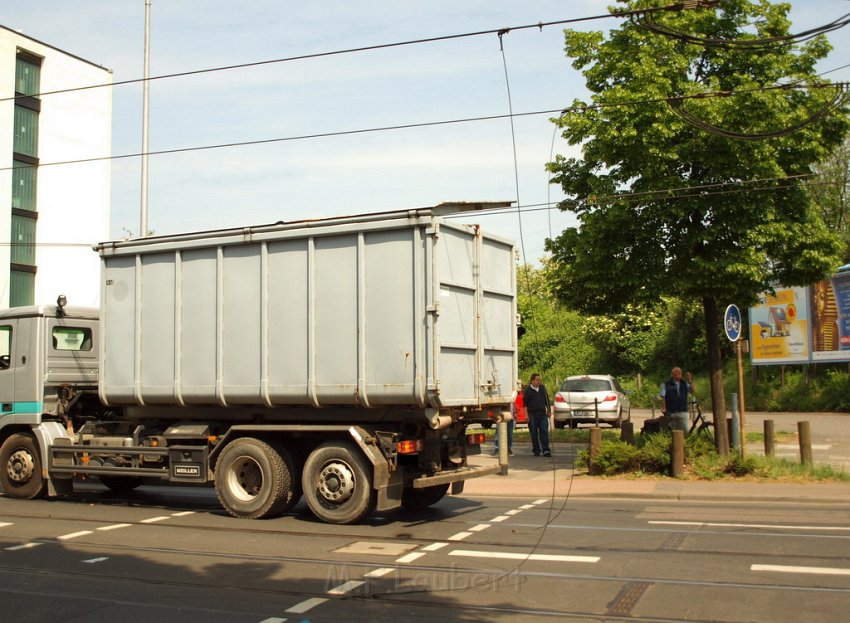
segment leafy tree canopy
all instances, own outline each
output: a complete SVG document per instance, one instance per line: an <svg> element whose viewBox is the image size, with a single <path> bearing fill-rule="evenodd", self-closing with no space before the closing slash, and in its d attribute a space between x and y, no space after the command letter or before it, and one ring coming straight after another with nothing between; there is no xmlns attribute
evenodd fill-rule
<svg viewBox="0 0 850 623"><path fill-rule="evenodd" d="M560 207L576 213L581 227L567 229L548 245L558 269L554 272L557 296L575 308L595 313L623 310L627 304L656 301L663 295L748 305L774 282L801 286L826 275L838 265L843 248L837 236L829 231L801 180L841 142L848 129L846 110L829 109L837 90L815 74L815 63L831 50L822 35L800 45L773 42L753 50L727 45L708 45L650 31L630 19L608 34L566 30L566 54L584 74L592 101L577 101L556 121L569 144L582 146L582 158L557 157L548 167L569 198ZM670 30L720 42L782 37L790 33L789 5L760 0L723 0L715 7L653 14L653 21ZM625 10L645 9L667 5L668 0L619 0ZM682 117L689 116L727 131L725 136L696 127ZM746 139L768 134L773 137L762 141L728 137L731 132ZM808 88L775 88L784 84Z"/></svg>

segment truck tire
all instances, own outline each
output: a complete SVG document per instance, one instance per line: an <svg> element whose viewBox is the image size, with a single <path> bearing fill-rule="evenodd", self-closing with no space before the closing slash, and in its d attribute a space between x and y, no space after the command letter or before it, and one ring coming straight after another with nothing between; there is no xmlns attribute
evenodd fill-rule
<svg viewBox="0 0 850 623"><path fill-rule="evenodd" d="M37 444L34 438L28 434L18 433L10 436L0 448L0 484L6 494L13 498L26 499L33 499L41 497L45 493L47 482L43 477L41 459Z"/></svg>
<svg viewBox="0 0 850 623"><path fill-rule="evenodd" d="M435 504L441 500L447 493L449 486L448 484L444 484L418 489L412 487L404 488L402 495L402 507L406 510L415 511L422 510Z"/></svg>
<svg viewBox="0 0 850 623"><path fill-rule="evenodd" d="M287 512L301 500L303 494L301 478L301 472L303 465L303 459L299 459L296 454L291 452L284 444L276 442L269 442L272 447L281 457L288 467L290 475L290 494L288 500L284 500L276 510L276 514L281 514Z"/></svg>
<svg viewBox="0 0 850 623"><path fill-rule="evenodd" d="M303 493L309 507L316 517L327 523L336 524L348 524L356 522L372 512L376 504L377 496L372 484L371 467L358 448L347 442L332 441L319 446L310 454L305 462L302 479Z"/></svg>
<svg viewBox="0 0 850 623"><path fill-rule="evenodd" d="M293 496L292 481L293 467L291 458L262 440L246 437L233 440L225 447L217 461L215 469L215 488L218 499L228 513L237 518L258 519L278 515L291 503Z"/></svg>

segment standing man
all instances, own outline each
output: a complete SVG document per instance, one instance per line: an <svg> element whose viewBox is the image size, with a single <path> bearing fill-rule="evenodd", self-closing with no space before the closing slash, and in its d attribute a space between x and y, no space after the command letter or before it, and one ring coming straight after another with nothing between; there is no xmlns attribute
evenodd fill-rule
<svg viewBox="0 0 850 623"><path fill-rule="evenodd" d="M695 393L691 372L687 373L687 381L682 379L682 369L674 366L671 373L671 378L663 384L660 391L662 412L666 413L670 419L670 426L672 430L681 430L687 434L689 421L688 406L688 396Z"/></svg>
<svg viewBox="0 0 850 623"><path fill-rule="evenodd" d="M528 424L532 442L533 456L541 456L541 450L544 457L551 457L548 435L550 404L547 390L541 382L540 375L535 373L530 376L530 382L523 392L523 402L528 414Z"/></svg>

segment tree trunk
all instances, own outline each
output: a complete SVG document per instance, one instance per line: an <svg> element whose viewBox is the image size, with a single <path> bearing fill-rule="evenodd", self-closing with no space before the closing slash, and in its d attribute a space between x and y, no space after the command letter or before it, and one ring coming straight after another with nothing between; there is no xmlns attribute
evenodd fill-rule
<svg viewBox="0 0 850 623"><path fill-rule="evenodd" d="M719 453L724 457L729 455L729 440L726 422L726 411L723 384L721 352L719 332L719 319L716 300L712 297L704 297L703 301L705 325L709 359L710 386L716 447Z"/></svg>

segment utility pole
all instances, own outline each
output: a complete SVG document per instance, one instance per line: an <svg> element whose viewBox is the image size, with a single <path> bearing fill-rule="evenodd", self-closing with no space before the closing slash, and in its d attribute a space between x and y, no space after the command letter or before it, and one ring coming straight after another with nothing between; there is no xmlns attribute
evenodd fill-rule
<svg viewBox="0 0 850 623"><path fill-rule="evenodd" d="M148 230L148 145L149 97L150 57L150 22L151 0L145 0L145 30L144 53L143 105L142 124L141 184L140 228L139 237L146 237Z"/></svg>

